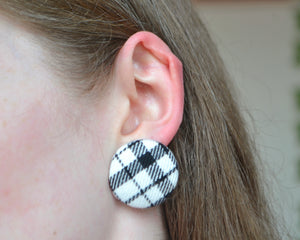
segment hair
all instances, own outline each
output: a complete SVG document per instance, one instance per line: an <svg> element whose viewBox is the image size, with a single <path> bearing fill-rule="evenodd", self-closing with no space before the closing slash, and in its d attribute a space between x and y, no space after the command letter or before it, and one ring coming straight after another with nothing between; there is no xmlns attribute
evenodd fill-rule
<svg viewBox="0 0 300 240"><path fill-rule="evenodd" d="M254 144L248 134L245 122L241 115L229 76L219 55L216 47L205 27L192 7L190 2L185 0L63 0L0 0L0 8L2 12L25 24L38 33L44 45L53 58L51 62L55 71L69 79L67 86L74 88L85 94L92 93L97 86L104 86L106 80L100 81L111 72L116 55L130 36L139 31L149 31L159 36L182 62L184 70L185 104L183 121L178 132L169 146L174 153L179 163L180 179L175 191L163 206L169 238L185 240L192 239L280 239L275 219L271 212L257 168L258 158Z"/></svg>

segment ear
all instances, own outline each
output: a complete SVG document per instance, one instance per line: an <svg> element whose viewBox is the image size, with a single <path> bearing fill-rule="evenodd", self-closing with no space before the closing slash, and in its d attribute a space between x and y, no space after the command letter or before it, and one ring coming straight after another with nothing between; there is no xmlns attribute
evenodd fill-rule
<svg viewBox="0 0 300 240"><path fill-rule="evenodd" d="M184 98L183 75L182 65L179 60L162 40L152 33L148 32L138 32L129 38L118 54L113 67L113 81L117 90L116 98L118 106L118 135L120 145L127 143L133 140L145 138L152 139L168 145L175 135L178 130L182 120Z"/></svg>

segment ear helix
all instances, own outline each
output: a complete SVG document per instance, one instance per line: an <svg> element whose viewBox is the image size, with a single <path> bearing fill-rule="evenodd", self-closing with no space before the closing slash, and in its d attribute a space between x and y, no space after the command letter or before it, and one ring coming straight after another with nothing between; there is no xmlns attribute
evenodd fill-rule
<svg viewBox="0 0 300 240"><path fill-rule="evenodd" d="M136 208L147 208L156 206L162 203L171 193L175 188L177 184L179 175L177 162L171 150L161 143L148 139L143 139L130 142L117 150L112 160L109 173L109 184L113 194L116 198L131 207Z"/></svg>

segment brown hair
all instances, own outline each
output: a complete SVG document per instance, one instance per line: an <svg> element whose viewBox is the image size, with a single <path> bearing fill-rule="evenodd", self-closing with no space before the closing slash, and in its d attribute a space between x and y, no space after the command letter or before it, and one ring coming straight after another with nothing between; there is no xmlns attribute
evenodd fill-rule
<svg viewBox="0 0 300 240"><path fill-rule="evenodd" d="M254 146L247 133L244 121L241 116L226 72L217 50L206 29L188 1L184 0L66 0L0 0L2 11L25 23L39 33L47 49L51 50L53 58L52 64L56 71L68 77L72 82L71 87L76 86L84 92L91 92L99 83L100 76L108 75L118 51L131 35L142 30L153 32L166 42L176 56L182 61L184 68L185 100L184 118L181 126L170 146L179 161L180 175L179 185L172 197L165 202L164 208L170 239L280 239L278 233L261 185L255 161L256 157Z"/></svg>

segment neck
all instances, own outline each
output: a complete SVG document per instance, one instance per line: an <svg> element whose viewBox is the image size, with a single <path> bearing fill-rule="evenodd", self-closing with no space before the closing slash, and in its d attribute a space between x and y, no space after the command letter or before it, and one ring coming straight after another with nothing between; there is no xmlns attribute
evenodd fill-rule
<svg viewBox="0 0 300 240"><path fill-rule="evenodd" d="M167 234L166 228L162 213L162 209L158 207L147 209L136 209L128 207L122 203L116 202L116 209L115 213L113 217L113 223L111 227L111 240L117 240L121 239L128 240L142 239L145 240L163 240L168 239Z"/></svg>

